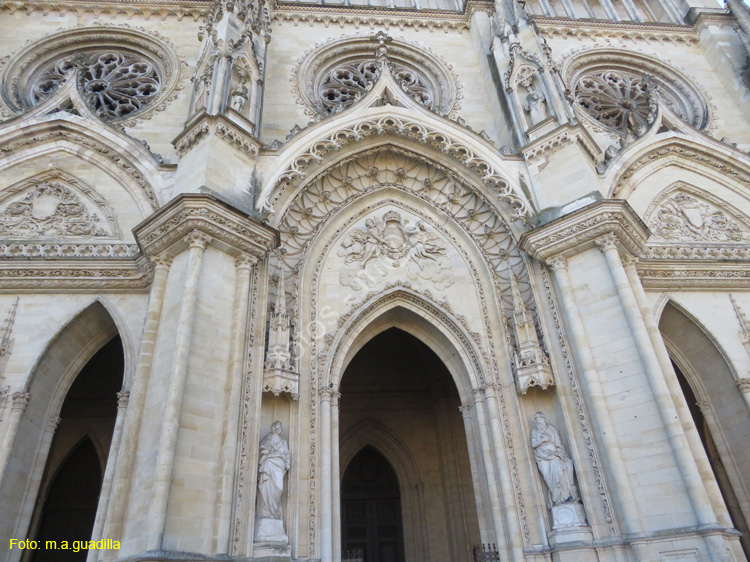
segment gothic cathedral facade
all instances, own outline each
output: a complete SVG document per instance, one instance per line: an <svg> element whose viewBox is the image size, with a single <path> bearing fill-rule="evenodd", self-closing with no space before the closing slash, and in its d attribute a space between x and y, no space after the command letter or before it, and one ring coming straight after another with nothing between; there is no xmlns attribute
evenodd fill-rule
<svg viewBox="0 0 750 562"><path fill-rule="evenodd" d="M0 562L180 560L291 562L743 562L750 556L750 7L738 0L530 0L0 0Z"/></svg>

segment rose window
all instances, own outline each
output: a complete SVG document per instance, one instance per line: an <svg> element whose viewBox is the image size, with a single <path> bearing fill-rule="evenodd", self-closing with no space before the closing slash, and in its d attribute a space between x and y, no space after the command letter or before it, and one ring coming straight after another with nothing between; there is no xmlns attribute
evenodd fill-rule
<svg viewBox="0 0 750 562"><path fill-rule="evenodd" d="M577 82L575 89L575 101L589 115L603 125L621 132L640 126L646 125L649 112L649 94L645 76L621 71L599 71L585 74ZM652 83L657 85L656 95L675 113L687 121L687 113L681 101L665 86L652 78Z"/></svg>
<svg viewBox="0 0 750 562"><path fill-rule="evenodd" d="M102 119L113 120L132 115L142 110L157 97L161 90L161 77L154 64L139 55L127 53L123 51L107 50L103 51L78 53L54 61L37 73L38 78L33 81L29 94L30 101L33 105L47 98L59 88L72 70L78 69L80 82L79 89L91 109Z"/></svg>
<svg viewBox="0 0 750 562"><path fill-rule="evenodd" d="M319 101L328 113L342 109L351 105L366 94L368 87L377 80L379 67L379 63L374 60L351 62L337 66L324 75L319 90ZM430 109L434 109L435 103L435 98L427 80L415 71L404 66L395 64L391 68L391 72L396 80L413 99Z"/></svg>

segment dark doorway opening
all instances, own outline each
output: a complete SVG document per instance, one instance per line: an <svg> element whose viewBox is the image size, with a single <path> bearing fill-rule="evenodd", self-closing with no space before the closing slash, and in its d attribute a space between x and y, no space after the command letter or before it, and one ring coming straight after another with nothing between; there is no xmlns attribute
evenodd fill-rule
<svg viewBox="0 0 750 562"><path fill-rule="evenodd" d="M31 562L84 562L87 556L85 548L75 553L72 549L73 541L89 541L92 535L107 456L117 413L117 393L122 388L124 364L123 350L120 337L116 336L101 348L82 368L67 393L60 412L61 421L51 445L32 522L31 536L45 545L50 541L56 541L58 548L65 540L72 546L69 550L46 548L29 551Z"/></svg>
<svg viewBox="0 0 750 562"><path fill-rule="evenodd" d="M361 551L364 562L403 562L404 556L400 492L397 476L384 456L372 447L365 447L351 461L344 474L341 491L342 505L342 552L355 554Z"/></svg>

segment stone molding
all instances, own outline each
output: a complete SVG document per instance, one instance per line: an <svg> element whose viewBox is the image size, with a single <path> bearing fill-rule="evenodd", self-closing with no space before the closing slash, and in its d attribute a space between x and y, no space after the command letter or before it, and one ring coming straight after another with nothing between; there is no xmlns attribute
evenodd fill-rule
<svg viewBox="0 0 750 562"><path fill-rule="evenodd" d="M236 149L252 157L257 156L262 144L259 140L254 137L251 130L236 123L224 115L209 115L202 111L187 123L184 129L172 142L178 154L183 157L203 140L212 134L223 140Z"/></svg>
<svg viewBox="0 0 750 562"><path fill-rule="evenodd" d="M640 255L643 251L650 233L647 227L625 200L606 200L591 204L522 235L520 245L523 250L539 260L547 262L556 257L569 257L593 246L598 238L608 234L613 234L620 245L633 255Z"/></svg>
<svg viewBox="0 0 750 562"><path fill-rule="evenodd" d="M642 260L638 264L638 273L646 289L685 290L750 289L750 263L720 263L710 261L694 262L679 260L670 261Z"/></svg>
<svg viewBox="0 0 750 562"><path fill-rule="evenodd" d="M548 160L549 156L556 151L568 145L575 144L579 144L583 149L586 155L590 158L592 163L597 162L600 150L594 140L585 128L579 125L564 125L537 139L530 142L522 148L521 153L528 162L534 162L538 160Z"/></svg>
<svg viewBox="0 0 750 562"><path fill-rule="evenodd" d="M150 258L164 252L173 257L188 248L187 237L196 231L210 237L212 245L236 257L245 254L261 258L278 245L279 237L278 232L241 212L211 195L191 193L179 195L157 212L134 228L133 232L144 254Z"/></svg>
<svg viewBox="0 0 750 562"><path fill-rule="evenodd" d="M105 16L113 18L120 17L131 20L133 16L134 6L137 6L139 16L147 21L153 17L163 21L169 17L175 17L179 22L186 18L190 18L196 22L206 14L210 4L204 1L194 0L130 0L126 3L118 1L111 1L98 2L94 4L88 1L74 0L59 2L44 1L26 2L20 2L13 0L1 0L0 5L0 11L6 11L13 15L18 12L28 15L35 12L40 12L44 14L79 14L83 16Z"/></svg>

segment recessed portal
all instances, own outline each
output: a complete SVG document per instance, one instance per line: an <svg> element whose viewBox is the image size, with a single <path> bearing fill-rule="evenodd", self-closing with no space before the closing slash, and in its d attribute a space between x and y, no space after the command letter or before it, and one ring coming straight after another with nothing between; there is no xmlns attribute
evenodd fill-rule
<svg viewBox="0 0 750 562"><path fill-rule="evenodd" d="M403 562L403 536L399 484L395 473L383 455L371 447L365 447L351 462L344 473L341 492L342 502L342 525L343 553L361 553L364 560L375 562Z"/></svg>
<svg viewBox="0 0 750 562"><path fill-rule="evenodd" d="M366 562L411 562L419 559L434 562L448 562L471 559L471 546L481 541L468 450L458 392L450 372L435 353L419 339L398 328L390 328L377 335L363 346L349 364L341 381L340 415L341 503L341 533L342 553L361 548Z"/></svg>
<svg viewBox="0 0 750 562"><path fill-rule="evenodd" d="M48 541L55 541L60 544L64 541L88 541L92 535L105 464L117 413L117 392L122 388L123 374L123 351L119 335L102 347L82 369L68 391L60 413L61 421L51 445L32 523L35 528L32 536L44 544ZM86 561L87 551L40 549L32 551L31 561Z"/></svg>

